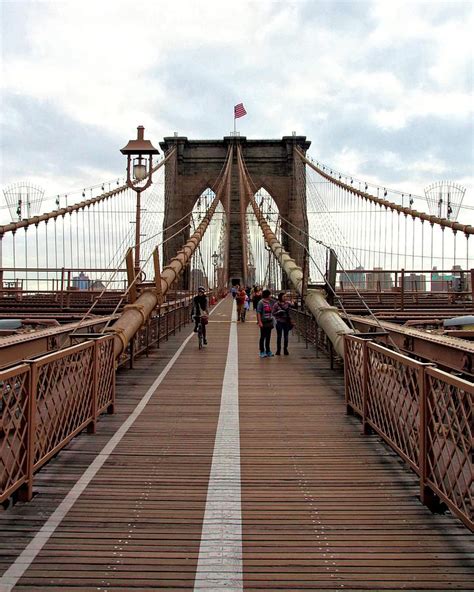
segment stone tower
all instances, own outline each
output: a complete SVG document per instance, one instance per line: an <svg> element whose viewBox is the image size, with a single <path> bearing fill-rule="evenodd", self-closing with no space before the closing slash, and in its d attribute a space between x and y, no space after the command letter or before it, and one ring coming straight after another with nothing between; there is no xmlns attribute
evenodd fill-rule
<svg viewBox="0 0 474 592"><path fill-rule="evenodd" d="M306 185L305 166L295 153L295 146L305 153L310 145L305 136L285 136L280 140L251 140L238 136L225 137L221 140L189 140L185 137L167 137L159 144L165 152L176 146L176 152L165 165L165 205L164 228L168 227L191 211L199 197L208 187L212 187L222 170L230 145L240 144L246 167L257 192L262 187L270 194L276 203L280 213L289 223L282 221L282 243L299 265L303 266L305 248L298 244L307 245ZM241 206L246 210L248 203L242 203L235 149L232 166L230 195L227 203L223 204L226 210L230 235L228 259L229 265L229 281L242 281L248 277L246 266L244 241L241 225ZM189 229L169 240L164 246L164 263L170 260L182 246L189 236ZM180 223L165 233L164 238L171 236L184 223ZM187 287L187 279L185 275L183 287ZM292 235L293 239L288 237L285 231Z"/></svg>

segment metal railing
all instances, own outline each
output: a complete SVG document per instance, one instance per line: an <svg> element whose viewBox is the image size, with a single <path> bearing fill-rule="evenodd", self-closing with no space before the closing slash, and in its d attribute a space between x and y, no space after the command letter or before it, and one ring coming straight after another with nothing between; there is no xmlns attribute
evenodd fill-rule
<svg viewBox="0 0 474 592"><path fill-rule="evenodd" d="M151 347L159 347L161 340L167 340L169 336L174 334L184 326L191 321L192 296L188 296L179 300L163 305L157 310L157 314L149 318L146 323L142 326L131 340L126 350L118 359L118 366L123 367L128 363L129 367L133 368L133 362L135 358L143 354L147 355Z"/></svg>
<svg viewBox="0 0 474 592"><path fill-rule="evenodd" d="M381 436L414 471L420 478L420 498L425 505L433 507L437 498L445 503L470 529L474 531L473 444L474 404L474 384L437 369L431 364L421 363L368 340L353 336L345 336L345 392L347 411L361 416L364 434L371 429Z"/></svg>
<svg viewBox="0 0 474 592"><path fill-rule="evenodd" d="M93 339L71 335L72 340L80 339L80 343L29 360L0 372L0 504L19 489L22 499L31 500L33 493L33 475L75 436L87 428L89 432L95 433L97 418L104 412L113 413L115 402L115 379L116 361L114 355L114 338L112 334ZM133 360L175 333L191 320L191 297L187 297L162 306L157 315L149 319L133 338L126 351L117 362L120 367L128 363L133 367Z"/></svg>
<svg viewBox="0 0 474 592"><path fill-rule="evenodd" d="M306 347L310 344L314 346L317 354L321 352L330 358L331 369L333 368L335 359L339 359L334 349L330 340L324 331L318 324L313 314L304 310L290 308L290 314L294 329L305 341Z"/></svg>
<svg viewBox="0 0 474 592"><path fill-rule="evenodd" d="M95 431L98 416L105 411L112 413L115 400L115 362L113 354L113 336L105 336L93 341L89 341L29 360L12 368L0 372L0 503L22 486L23 499L30 500L33 493L33 477L35 472L68 443L70 439L86 428L91 432Z"/></svg>

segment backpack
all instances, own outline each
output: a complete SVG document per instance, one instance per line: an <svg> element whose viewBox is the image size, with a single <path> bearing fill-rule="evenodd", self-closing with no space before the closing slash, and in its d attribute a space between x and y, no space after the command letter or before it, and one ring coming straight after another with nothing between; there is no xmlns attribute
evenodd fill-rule
<svg viewBox="0 0 474 592"><path fill-rule="evenodd" d="M274 314L275 318L278 323L288 325L290 329L292 328L294 323L290 315L290 307L288 306L285 307L280 304L280 302L276 302L274 309Z"/></svg>
<svg viewBox="0 0 474 592"><path fill-rule="evenodd" d="M273 325L272 305L270 302L266 302L262 300L261 300L259 304L260 305L261 303L262 311L261 315L262 321L262 323L267 326L272 325Z"/></svg>

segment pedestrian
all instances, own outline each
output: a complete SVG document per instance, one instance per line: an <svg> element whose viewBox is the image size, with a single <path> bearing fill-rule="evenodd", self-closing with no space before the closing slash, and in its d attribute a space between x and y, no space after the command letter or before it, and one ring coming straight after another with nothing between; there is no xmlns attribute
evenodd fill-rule
<svg viewBox="0 0 474 592"><path fill-rule="evenodd" d="M192 319L195 321L194 332L197 332L199 324L201 324L202 328L203 341L204 345L207 345L207 337L206 328L207 320L209 315L208 308L208 302L204 286L199 286L197 295L193 298L192 315Z"/></svg>
<svg viewBox="0 0 474 592"><path fill-rule="evenodd" d="M243 307L245 303L246 295L245 289L242 287L238 286L238 288L235 299L236 300L237 310L237 319L242 322L242 313Z"/></svg>
<svg viewBox="0 0 474 592"><path fill-rule="evenodd" d="M231 288L231 290L232 298L235 299L237 291L238 286L234 285Z"/></svg>
<svg viewBox="0 0 474 592"><path fill-rule="evenodd" d="M253 310L257 311L257 306L262 297L262 292L260 287L255 285L252 294L252 296Z"/></svg>
<svg viewBox="0 0 474 592"><path fill-rule="evenodd" d="M245 322L246 314L250 307L250 300L248 295L246 293L245 300L242 310L241 317L241 321L244 322Z"/></svg>
<svg viewBox="0 0 474 592"><path fill-rule="evenodd" d="M259 354L261 358L269 357L273 357L274 354L271 352L270 345L271 334L273 327L272 303L270 299L271 291L265 288L262 293L262 299L258 302L257 309L257 321L260 328L260 335L259 346L260 352Z"/></svg>
<svg viewBox="0 0 474 592"><path fill-rule="evenodd" d="M283 335L284 347L284 355L289 355L288 346L288 342L289 332L292 328L293 324L290 314L290 309L291 305L286 294L283 292L279 292L277 300L273 306L272 311L273 316L275 319L275 323L277 334L277 345L276 354L277 356L281 355L281 345L282 337Z"/></svg>

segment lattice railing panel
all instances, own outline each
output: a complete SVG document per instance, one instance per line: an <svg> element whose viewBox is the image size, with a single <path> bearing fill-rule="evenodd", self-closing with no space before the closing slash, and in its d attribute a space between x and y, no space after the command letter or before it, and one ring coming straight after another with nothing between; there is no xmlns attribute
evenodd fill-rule
<svg viewBox="0 0 474 592"><path fill-rule="evenodd" d="M294 327L297 333L304 337L305 341L314 345L317 350L325 352L328 355L332 357L333 353L332 344L325 332L320 328L313 315L310 313L300 310L291 309L290 312L291 317L294 323Z"/></svg>
<svg viewBox="0 0 474 592"><path fill-rule="evenodd" d="M426 479L445 499L453 504L472 522L474 505L473 464L474 384L456 378L446 373L431 368L426 371L427 405L427 462Z"/></svg>
<svg viewBox="0 0 474 592"><path fill-rule="evenodd" d="M0 480L0 501L6 499L11 491L25 480L27 472L27 456L28 448L27 437L28 415L28 393L29 365L23 364L6 371L0 371L0 459L1 463Z"/></svg>
<svg viewBox="0 0 474 592"><path fill-rule="evenodd" d="M144 324L138 331L135 335L133 341L134 355L138 355L143 352L147 350L148 346L148 324Z"/></svg>
<svg viewBox="0 0 474 592"><path fill-rule="evenodd" d="M110 405L114 402L115 380L115 367L114 344L114 338L111 336L106 338L102 338L96 341L97 353L97 413L99 414Z"/></svg>
<svg viewBox="0 0 474 592"><path fill-rule="evenodd" d="M419 470L419 400L420 367L408 358L395 353L369 342L368 347L368 383L367 416L369 424L388 440L394 447L406 457L416 471Z"/></svg>
<svg viewBox="0 0 474 592"><path fill-rule="evenodd" d="M36 468L58 445L84 425L87 420L92 419L93 376L94 342L87 342L50 355L35 363L37 374L36 407L36 436L34 462Z"/></svg>
<svg viewBox="0 0 474 592"><path fill-rule="evenodd" d="M159 338L160 340L166 336L167 330L167 317L164 313L159 316L159 328L158 326L159 334Z"/></svg>
<svg viewBox="0 0 474 592"><path fill-rule="evenodd" d="M160 335L160 317L156 316L150 319L149 324L149 340L150 344L155 344L159 341Z"/></svg>
<svg viewBox="0 0 474 592"><path fill-rule="evenodd" d="M345 367L346 393L347 403L355 410L362 415L363 411L364 372L364 341L355 337L347 336L345 340Z"/></svg>

